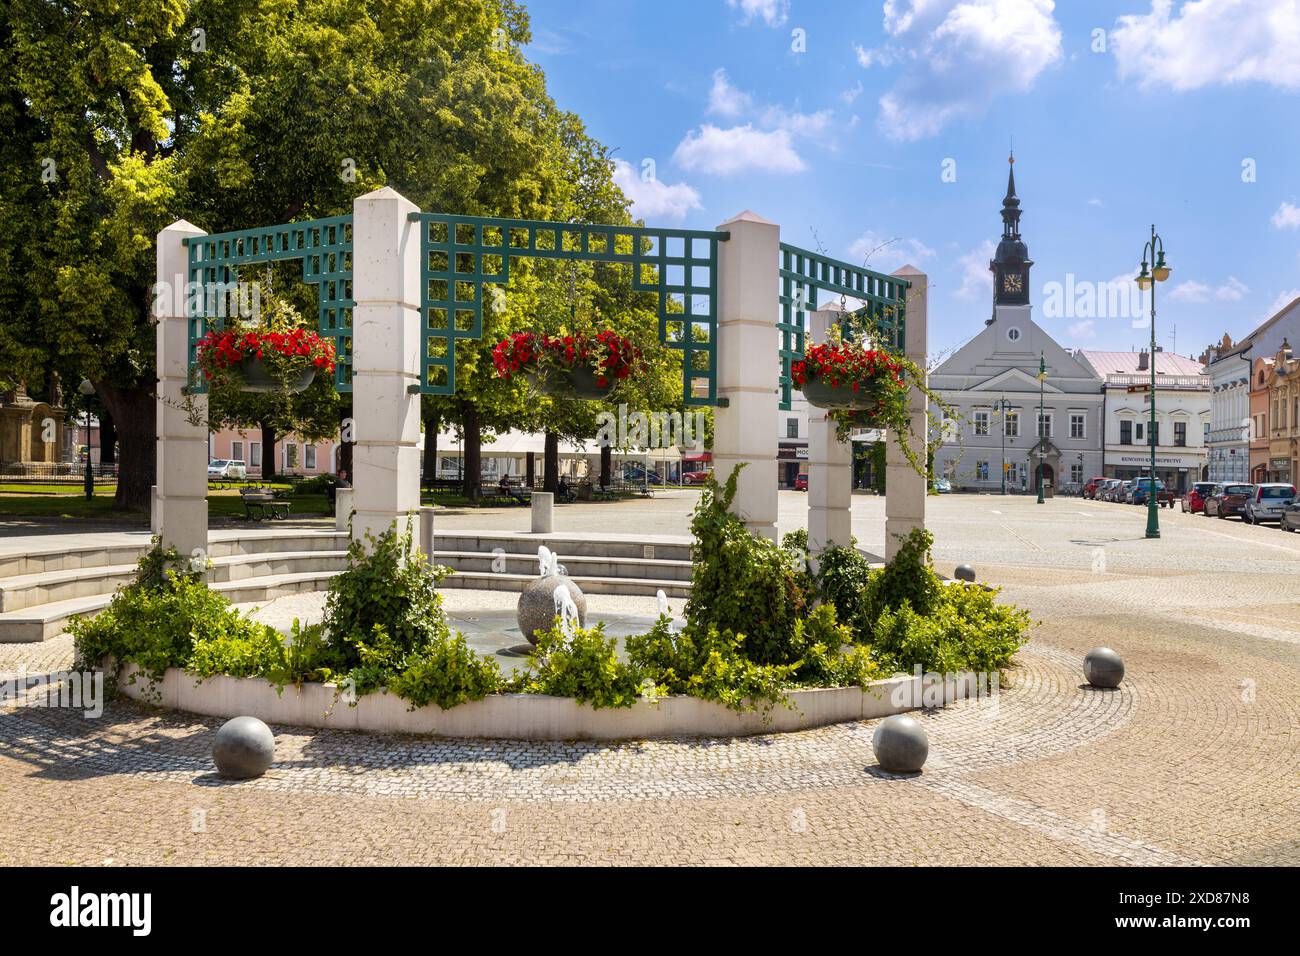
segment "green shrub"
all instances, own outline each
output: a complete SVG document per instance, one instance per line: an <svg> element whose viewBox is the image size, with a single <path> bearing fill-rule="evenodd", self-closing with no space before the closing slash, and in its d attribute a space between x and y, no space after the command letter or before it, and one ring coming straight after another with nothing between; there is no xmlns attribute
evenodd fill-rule
<svg viewBox="0 0 1300 956"><path fill-rule="evenodd" d="M995 593L977 586L945 585L930 614L920 615L906 603L896 609L886 609L877 620L874 631L873 648L881 664L890 670L911 673L917 665L925 672L973 671L979 673L1001 672L1010 667L1015 654L1027 641L1031 621L1027 612L1013 606L996 604Z"/></svg>
<svg viewBox="0 0 1300 956"><path fill-rule="evenodd" d="M792 678L798 685L815 687L865 686L880 677L880 671L868 647L854 644L854 634L850 626L838 622L834 604L828 603L818 607L805 619L796 623L795 643L802 647L802 657Z"/></svg>
<svg viewBox="0 0 1300 956"><path fill-rule="evenodd" d="M339 651L339 666L345 669L363 665L362 644L369 644L370 667L394 665L433 642L444 640L450 635L437 586L451 571L411 555L411 529L400 535L394 525L377 537L367 535L369 550L358 540L350 543L346 570L331 579L323 624L329 643Z"/></svg>
<svg viewBox="0 0 1300 956"><path fill-rule="evenodd" d="M759 663L785 664L797 659L790 646L795 622L804 612L809 600L802 576L792 565L789 555L773 542L750 533L739 518L728 510L735 497L741 466L734 469L723 487L709 477L694 513L691 528L695 538L692 591L686 607L686 617L694 627L704 632L713 627L721 634L730 633L742 642L746 658Z"/></svg>
<svg viewBox="0 0 1300 956"><path fill-rule="evenodd" d="M329 682L341 665L340 653L327 641L322 623L303 627L295 617L288 640L283 642L280 656L263 676L280 688L289 684L300 685L305 682Z"/></svg>
<svg viewBox="0 0 1300 956"><path fill-rule="evenodd" d="M462 634L457 633L430 642L406 661L404 669L388 683L389 690L408 701L412 709L432 703L445 710L469 701L482 699L502 687L502 679L496 661L476 654L469 646Z"/></svg>
<svg viewBox="0 0 1300 956"><path fill-rule="evenodd" d="M616 653L617 640L606 637L603 623L591 628L577 628L572 638L566 638L558 626L538 636L538 643L530 658L529 670L515 679L511 689L522 692L574 698L597 709L604 707L630 707L640 696L641 679L636 667L618 660Z"/></svg>
<svg viewBox="0 0 1300 956"><path fill-rule="evenodd" d="M218 675L243 678L265 676L281 667L285 653L279 635L273 629L245 619L246 627L232 627L218 633L205 635L194 640L189 658L183 666L201 679Z"/></svg>
<svg viewBox="0 0 1300 956"><path fill-rule="evenodd" d="M711 627L705 629L689 626L681 632L670 633L667 618L661 618L649 632L627 638L625 644L629 659L643 680L652 681L660 694L683 694L717 702L733 710L769 709L774 703L786 701L784 691L797 665L759 664L748 659L744 652L744 638Z"/></svg>
<svg viewBox="0 0 1300 956"><path fill-rule="evenodd" d="M916 613L927 616L933 609L944 586L931 567L929 553L934 538L927 530L919 528L913 530L904 540L895 556L878 575L873 575L865 600L865 624L873 624L886 609L897 609L906 604Z"/></svg>
<svg viewBox="0 0 1300 956"><path fill-rule="evenodd" d="M161 680L167 667L189 667L197 646L205 649L198 666L206 668L223 659L246 669L251 659L264 659L271 640L278 641L273 630L235 611L223 597L209 589L199 577L166 571L165 586L155 589L137 582L118 591L109 606L93 619L74 617L67 629L73 636L78 661L95 666L111 654L119 668L126 663L136 664L154 684Z"/></svg>
<svg viewBox="0 0 1300 956"><path fill-rule="evenodd" d="M866 600L870 590L873 572L867 559L852 545L847 547L833 546L824 550L820 557L818 571L815 580L818 598L834 606L838 620L853 627L856 631L860 630Z"/></svg>

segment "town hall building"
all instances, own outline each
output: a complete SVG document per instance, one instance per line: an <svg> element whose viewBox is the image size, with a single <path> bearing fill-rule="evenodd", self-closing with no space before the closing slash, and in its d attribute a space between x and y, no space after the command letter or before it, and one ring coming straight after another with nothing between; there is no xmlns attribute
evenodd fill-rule
<svg viewBox="0 0 1300 956"><path fill-rule="evenodd" d="M1005 487L1008 492L1035 492L1040 471L1049 492L1068 484L1081 484L1102 470L1103 397L1100 377L1039 327L1031 318L1029 250L1020 233L1021 210L1011 165L1002 211L1003 234L989 267L994 276L993 311L983 330L931 373L928 385L954 409L945 414L940 445L935 449L934 472L962 490L996 492ZM1045 370L1041 388L1043 412L1040 422L1040 369Z"/></svg>

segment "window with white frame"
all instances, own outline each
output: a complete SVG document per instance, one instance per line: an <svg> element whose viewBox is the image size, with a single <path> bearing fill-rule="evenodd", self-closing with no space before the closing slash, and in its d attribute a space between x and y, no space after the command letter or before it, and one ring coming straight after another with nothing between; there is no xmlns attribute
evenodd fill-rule
<svg viewBox="0 0 1300 956"><path fill-rule="evenodd" d="M972 427L974 436L985 436L989 435L990 413L988 410L980 410L976 409L973 413Z"/></svg>
<svg viewBox="0 0 1300 956"><path fill-rule="evenodd" d="M989 480L989 461L978 461L976 464L976 479L980 481L985 481Z"/></svg>
<svg viewBox="0 0 1300 956"><path fill-rule="evenodd" d="M1075 463L1070 465L1071 483L1081 484L1083 481L1083 465L1080 463Z"/></svg>
<svg viewBox="0 0 1300 956"><path fill-rule="evenodd" d="M262 463L261 456L261 443L255 441L249 443L249 465L255 467L260 467Z"/></svg>
<svg viewBox="0 0 1300 956"><path fill-rule="evenodd" d="M242 461L244 460L244 442L236 440L231 442L231 459Z"/></svg>
<svg viewBox="0 0 1300 956"><path fill-rule="evenodd" d="M305 467L308 469L315 469L317 464L317 450L315 445L310 444L305 446Z"/></svg>
<svg viewBox="0 0 1300 956"><path fill-rule="evenodd" d="M1086 413L1076 412L1070 413L1070 438L1077 440L1086 438Z"/></svg>
<svg viewBox="0 0 1300 956"><path fill-rule="evenodd" d="M284 468L289 469L298 467L299 455L299 449L297 443L286 443L284 446Z"/></svg>
<svg viewBox="0 0 1300 956"><path fill-rule="evenodd" d="M1036 414L1038 429L1036 437L1043 438L1048 438L1053 437L1053 413L1049 412L1045 412L1041 414Z"/></svg>
<svg viewBox="0 0 1300 956"><path fill-rule="evenodd" d="M1013 438L1019 436L1019 412L1013 410L1005 412L1004 425L1004 436Z"/></svg>

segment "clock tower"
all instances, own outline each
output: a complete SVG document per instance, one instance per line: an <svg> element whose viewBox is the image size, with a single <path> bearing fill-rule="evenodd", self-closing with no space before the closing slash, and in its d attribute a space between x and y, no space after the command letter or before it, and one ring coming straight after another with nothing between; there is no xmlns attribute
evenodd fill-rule
<svg viewBox="0 0 1300 956"><path fill-rule="evenodd" d="M1011 155L1007 192L1001 213L1003 224L1002 237L989 267L994 275L994 319L1000 306L1029 306L1029 272L1033 262L1028 256L1028 250L1019 232L1020 201L1016 195L1014 176L1014 155Z"/></svg>

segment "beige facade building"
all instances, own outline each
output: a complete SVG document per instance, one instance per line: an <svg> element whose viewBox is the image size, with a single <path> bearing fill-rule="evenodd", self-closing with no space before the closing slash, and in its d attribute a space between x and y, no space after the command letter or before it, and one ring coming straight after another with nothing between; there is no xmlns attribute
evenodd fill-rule
<svg viewBox="0 0 1300 956"><path fill-rule="evenodd" d="M1273 361L1267 377L1269 405L1267 481L1294 483L1300 475L1300 359L1293 357L1288 341L1284 339Z"/></svg>

